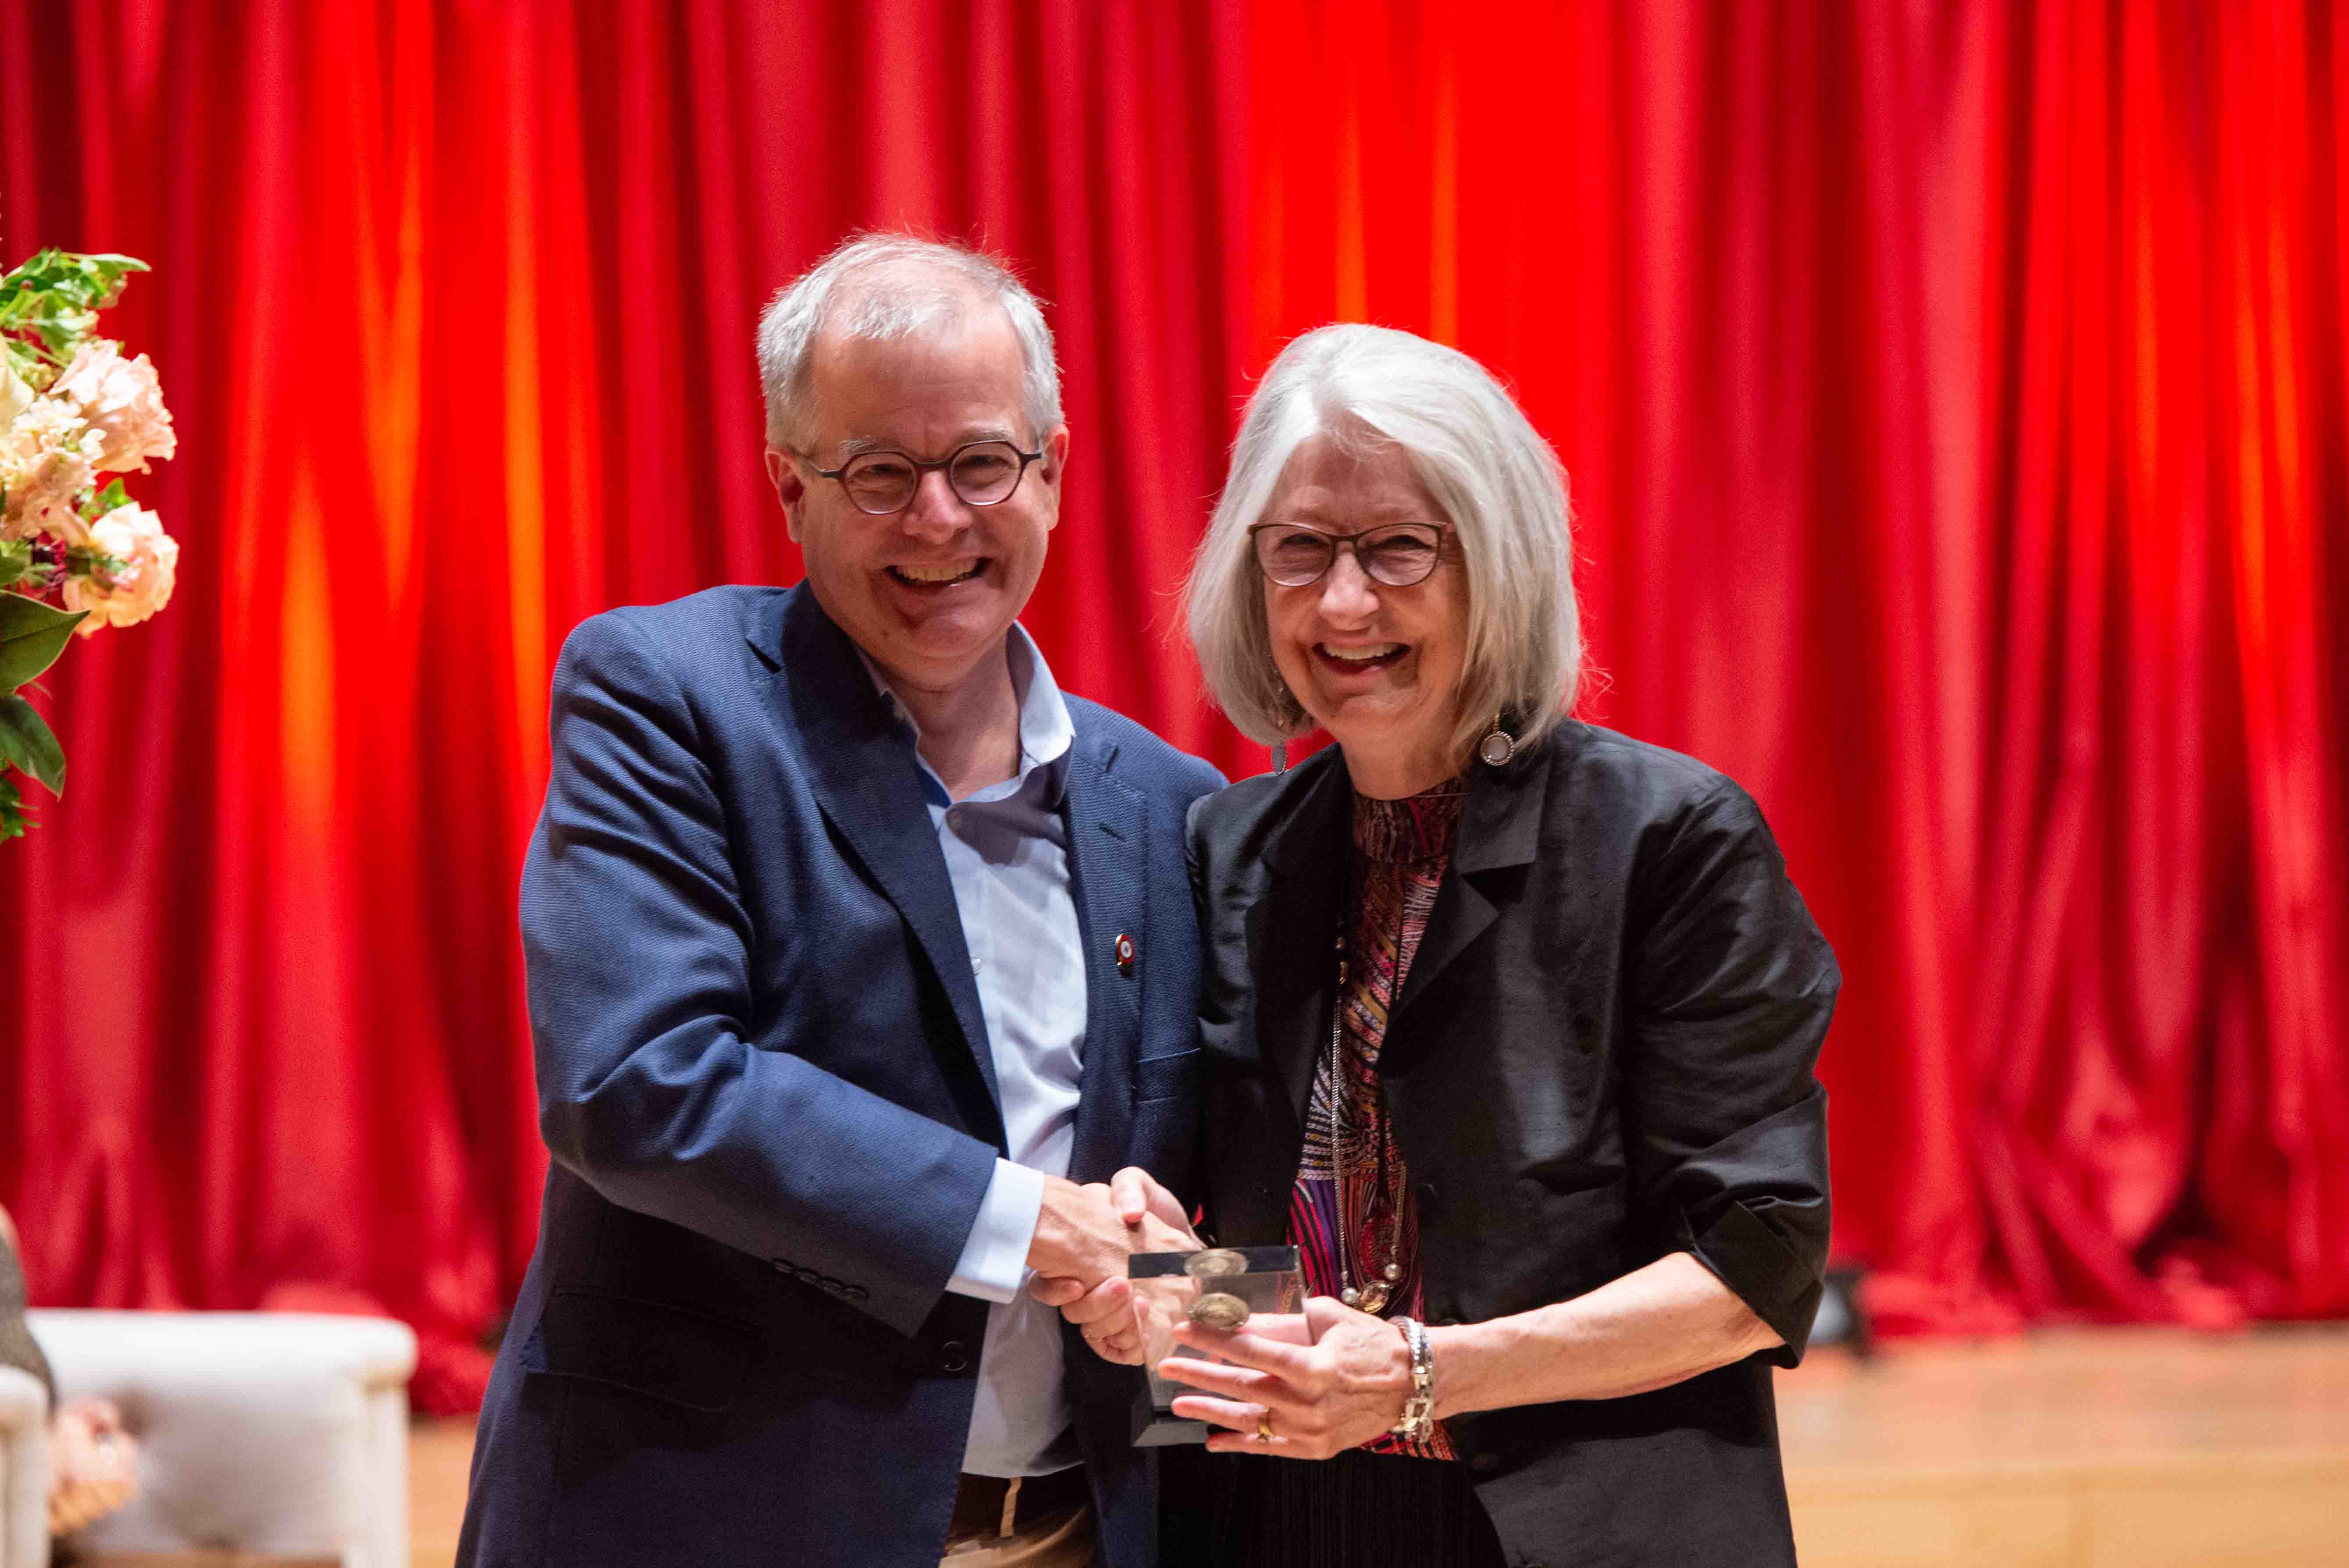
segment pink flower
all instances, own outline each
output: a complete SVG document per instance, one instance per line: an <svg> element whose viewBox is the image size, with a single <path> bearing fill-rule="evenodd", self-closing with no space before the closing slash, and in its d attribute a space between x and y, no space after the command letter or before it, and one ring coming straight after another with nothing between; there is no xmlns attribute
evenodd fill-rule
<svg viewBox="0 0 2349 1568"><path fill-rule="evenodd" d="M47 532L77 546L89 542L88 531L75 511L75 497L93 483L95 460L102 448L102 438L84 423L76 404L50 397L36 397L0 433L0 538L14 539Z"/></svg>
<svg viewBox="0 0 2349 1568"><path fill-rule="evenodd" d="M92 635L102 625L128 626L150 618L168 603L175 584L178 543L163 531L153 513L132 502L108 512L89 527L91 545L123 562L121 570L67 580L62 593L67 609L91 612L78 629L83 635Z"/></svg>
<svg viewBox="0 0 2349 1568"><path fill-rule="evenodd" d="M102 447L92 466L101 472L149 471L148 458L168 459L175 455L176 440L170 414L163 402L156 373L147 355L125 361L115 344L102 340L86 344L49 390L51 396L65 398L78 406L83 421L101 438Z"/></svg>

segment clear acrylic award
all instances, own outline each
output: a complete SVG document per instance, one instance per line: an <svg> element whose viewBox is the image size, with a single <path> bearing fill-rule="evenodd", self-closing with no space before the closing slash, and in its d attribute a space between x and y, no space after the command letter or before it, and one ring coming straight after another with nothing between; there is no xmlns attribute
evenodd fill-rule
<svg viewBox="0 0 2349 1568"><path fill-rule="evenodd" d="M1175 1345L1172 1335L1185 1320L1215 1329L1235 1329L1257 1314L1298 1314L1305 1295L1298 1249L1284 1245L1132 1254L1128 1273L1142 1334L1148 1387L1146 1399L1136 1404L1133 1443L1144 1447L1204 1442L1215 1429L1210 1423L1176 1417L1171 1408L1177 1396L1201 1391L1161 1378L1156 1370L1160 1362L1174 1353L1208 1360L1220 1359L1197 1349Z"/></svg>

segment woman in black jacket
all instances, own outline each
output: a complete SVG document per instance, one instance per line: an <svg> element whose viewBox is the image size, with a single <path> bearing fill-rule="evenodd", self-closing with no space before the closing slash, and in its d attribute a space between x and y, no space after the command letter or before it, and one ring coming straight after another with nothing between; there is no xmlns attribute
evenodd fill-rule
<svg viewBox="0 0 2349 1568"><path fill-rule="evenodd" d="M1240 728L1269 743L1320 727L1338 742L1295 769L1247 780L1194 807L1189 838L1206 954L1200 1173L1206 1233L1222 1245L1298 1244L1312 1297L1303 1321L1178 1334L1231 1366L1178 1353L1163 1369L1199 1390L1175 1409L1222 1427L1209 1448L1244 1456L1169 1509L1208 1522L1217 1561L1310 1566L1793 1563L1770 1373L1798 1359L1816 1308L1829 1227L1824 1094L1812 1075L1839 975L1752 799L1698 761L1563 717L1580 676L1565 481L1554 455L1489 374L1457 352L1393 330L1326 327L1289 345L1253 398L1189 591L1190 624L1211 686Z"/></svg>

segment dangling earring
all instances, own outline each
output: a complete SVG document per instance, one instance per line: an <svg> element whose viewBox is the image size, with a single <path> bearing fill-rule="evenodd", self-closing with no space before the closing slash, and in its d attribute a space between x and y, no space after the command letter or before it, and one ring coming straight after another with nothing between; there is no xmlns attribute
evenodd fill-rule
<svg viewBox="0 0 2349 1568"><path fill-rule="evenodd" d="M1480 759L1491 767L1499 768L1507 764L1513 758L1517 744L1496 721L1495 727L1480 741L1476 751Z"/></svg>

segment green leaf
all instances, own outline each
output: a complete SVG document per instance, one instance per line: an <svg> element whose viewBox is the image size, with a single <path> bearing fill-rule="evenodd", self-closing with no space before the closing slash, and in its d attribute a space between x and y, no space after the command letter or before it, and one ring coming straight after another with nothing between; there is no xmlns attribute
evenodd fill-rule
<svg viewBox="0 0 2349 1568"><path fill-rule="evenodd" d="M8 368L36 393L47 389L58 368L35 346L17 338L0 338L0 351L5 351Z"/></svg>
<svg viewBox="0 0 2349 1568"><path fill-rule="evenodd" d="M0 589L22 578L30 569L31 562L30 542L26 540L0 541Z"/></svg>
<svg viewBox="0 0 2349 1568"><path fill-rule="evenodd" d="M38 780L52 795L61 797L67 762L60 743L36 709L23 696L0 697L0 759Z"/></svg>
<svg viewBox="0 0 2349 1568"><path fill-rule="evenodd" d="M117 575L128 570L129 562L92 546L68 546L65 552L66 573L68 576Z"/></svg>
<svg viewBox="0 0 2349 1568"><path fill-rule="evenodd" d="M74 628L86 617L88 612L65 612L24 595L0 591L0 692L11 692L37 676L60 656Z"/></svg>
<svg viewBox="0 0 2349 1568"><path fill-rule="evenodd" d="M81 254L47 248L0 278L0 331L25 333L37 338L49 357L60 361L96 330L98 312L115 304L129 272L150 270L134 258L109 253Z"/></svg>
<svg viewBox="0 0 2349 1568"><path fill-rule="evenodd" d="M4 770L0 769L0 842L25 835L30 821L22 810L22 796Z"/></svg>

